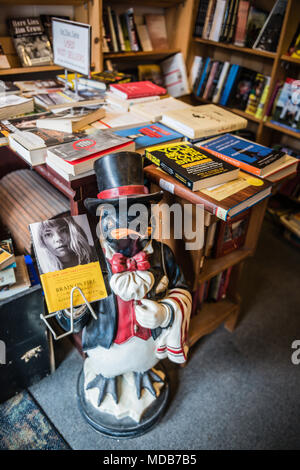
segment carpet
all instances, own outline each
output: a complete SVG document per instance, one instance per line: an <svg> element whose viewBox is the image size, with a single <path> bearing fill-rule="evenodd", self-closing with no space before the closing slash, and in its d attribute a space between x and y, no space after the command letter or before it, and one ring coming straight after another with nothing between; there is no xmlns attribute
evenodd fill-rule
<svg viewBox="0 0 300 470"><path fill-rule="evenodd" d="M70 448L54 427L28 392L24 391L4 403L0 405L0 449L5 450L66 450Z"/></svg>

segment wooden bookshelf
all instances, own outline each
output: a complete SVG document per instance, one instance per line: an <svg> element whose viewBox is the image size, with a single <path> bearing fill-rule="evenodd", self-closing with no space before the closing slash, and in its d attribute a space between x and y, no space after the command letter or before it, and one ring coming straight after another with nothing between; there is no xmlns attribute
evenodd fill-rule
<svg viewBox="0 0 300 470"><path fill-rule="evenodd" d="M122 59L126 60L132 58L138 59L143 58L155 59L156 58L164 58L177 53L180 52L180 49L175 49L173 50L169 49L167 50L156 50L150 51L128 52L117 52L113 53L113 52L103 54L104 59L112 59L110 60L119 59L123 60Z"/></svg>
<svg viewBox="0 0 300 470"><path fill-rule="evenodd" d="M300 141L300 134L290 129L286 128L270 123L266 118L266 111L277 81L284 81L286 77L299 78L299 69L296 71L300 63L300 59L290 57L287 53L288 49L300 20L299 0L288 0L283 24L281 29L278 33L279 37L278 47L276 52L270 52L236 46L232 44L223 43L195 37L191 34L190 51L187 62L189 67L191 66L194 56L198 55L206 57L212 57L216 60L227 61L240 65L265 74L271 77L268 95L263 109L262 118L258 120L256 117L239 110L230 108L231 111L244 117L256 125L256 142L269 146L283 140L286 146L289 142L287 139L292 138L290 145L295 147L295 140ZM271 11L274 4L274 0L264 0L264 9ZM196 1L194 5L193 19L195 24L199 1ZM262 4L258 0L253 3L260 6Z"/></svg>
<svg viewBox="0 0 300 470"><path fill-rule="evenodd" d="M276 56L276 54L271 52L258 50L244 47L235 46L234 44L230 44L219 42L209 40L200 38L194 38L194 41L203 44L207 46L217 47L225 49L232 51L238 52L242 54L248 54L262 57L274 60Z"/></svg>
<svg viewBox="0 0 300 470"><path fill-rule="evenodd" d="M54 65L50 65L48 66L41 66L25 67L21 67L6 69L0 69L0 76L12 75L23 74L29 74L41 72L63 71L62 67Z"/></svg>
<svg viewBox="0 0 300 470"><path fill-rule="evenodd" d="M200 284L210 279L218 274L223 271L234 265L239 263L248 257L252 254L252 250L243 248L235 250L227 255L223 256L219 258L213 258L206 260L204 266L203 271L199 275L198 279L198 283Z"/></svg>
<svg viewBox="0 0 300 470"><path fill-rule="evenodd" d="M205 302L202 307L191 319L189 331L189 346L193 346L199 339L208 334L212 332L219 326L231 317L237 314L240 305L230 300L223 300L218 302Z"/></svg>

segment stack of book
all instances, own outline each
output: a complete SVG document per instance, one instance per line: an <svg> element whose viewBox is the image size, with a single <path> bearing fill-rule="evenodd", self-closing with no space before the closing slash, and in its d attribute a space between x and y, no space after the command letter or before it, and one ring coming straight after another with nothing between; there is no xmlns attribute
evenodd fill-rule
<svg viewBox="0 0 300 470"><path fill-rule="evenodd" d="M153 14L137 15L132 7L124 12L118 12L109 6L103 7L103 48L104 52L118 52L164 50L169 48L167 33L165 18L164 14Z"/></svg>
<svg viewBox="0 0 300 470"><path fill-rule="evenodd" d="M260 119L262 118L263 110L268 94L270 82L270 77L236 64L214 60L210 57L204 58L198 56L196 62L198 65L198 69L195 73L195 77L193 87L194 94L203 100L230 107L244 111Z"/></svg>
<svg viewBox="0 0 300 470"><path fill-rule="evenodd" d="M0 241L0 300L2 300L19 293L29 288L31 285L30 279L26 265L24 256L15 256L14 252L12 239L8 238Z"/></svg>
<svg viewBox="0 0 300 470"><path fill-rule="evenodd" d="M194 31L194 36L209 40L228 43L232 43L237 46L246 47L275 52L277 48L279 38L279 34L283 21L287 4L287 0L277 0L270 12L264 10L253 5L250 0L200 0Z"/></svg>

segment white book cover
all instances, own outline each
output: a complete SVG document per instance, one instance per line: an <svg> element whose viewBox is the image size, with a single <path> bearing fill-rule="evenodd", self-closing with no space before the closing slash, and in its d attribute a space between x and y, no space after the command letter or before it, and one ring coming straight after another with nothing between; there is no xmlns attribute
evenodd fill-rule
<svg viewBox="0 0 300 470"><path fill-rule="evenodd" d="M71 174L66 173L66 172L56 165L47 157L46 156L45 164L52 169L61 176L67 181L72 181L95 174L95 171L92 169L75 176Z"/></svg>
<svg viewBox="0 0 300 470"><path fill-rule="evenodd" d="M23 96L13 95L6 95L5 92L2 94L0 94L0 108L4 108L8 107L13 106L24 104L29 102L33 100L32 99L21 97Z"/></svg>
<svg viewBox="0 0 300 470"><path fill-rule="evenodd" d="M215 105L210 104L208 105L192 106L183 110L176 110L165 113L162 117L162 123L192 139L211 136L217 134L225 133L244 128L247 126L247 120L224 109Z"/></svg>
<svg viewBox="0 0 300 470"><path fill-rule="evenodd" d="M0 271L0 287L13 284L16 282L15 272L14 268L7 268L9 269L4 269Z"/></svg>
<svg viewBox="0 0 300 470"><path fill-rule="evenodd" d="M191 106L173 97L168 97L170 98L166 98L159 100L153 107L153 103L142 103L132 106L132 111L141 115L145 117L148 117L151 122L156 122L161 120L163 113L168 111L180 109L184 109Z"/></svg>
<svg viewBox="0 0 300 470"><path fill-rule="evenodd" d="M211 30L209 36L209 40L216 41L220 40L219 39L220 34L223 22L224 15L226 4L226 0L217 0L216 8L215 11L212 25Z"/></svg>
<svg viewBox="0 0 300 470"><path fill-rule="evenodd" d="M168 94L176 98L190 93L189 82L188 84L187 73L185 63L182 53L177 53L171 57L161 62L161 66L165 83L164 85L167 89Z"/></svg>
<svg viewBox="0 0 300 470"><path fill-rule="evenodd" d="M132 127L146 125L150 123L150 117L146 118L130 110L131 111L121 113L110 107L107 107L105 116L102 119L98 120L91 124L92 127L98 129L107 129L118 130L130 128Z"/></svg>
<svg viewBox="0 0 300 470"><path fill-rule="evenodd" d="M189 77L189 82L191 89L193 88L195 81L197 77L198 71L200 68L202 64L203 60L201 56L195 56L193 62L192 66L190 70Z"/></svg>

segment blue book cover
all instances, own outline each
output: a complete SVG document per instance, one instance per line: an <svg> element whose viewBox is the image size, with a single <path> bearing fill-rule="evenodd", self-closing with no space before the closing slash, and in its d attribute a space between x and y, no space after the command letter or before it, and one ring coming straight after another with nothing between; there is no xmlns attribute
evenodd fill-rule
<svg viewBox="0 0 300 470"><path fill-rule="evenodd" d="M240 66L235 64L231 67L228 78L223 91L220 102L221 105L226 106L227 103L235 80Z"/></svg>
<svg viewBox="0 0 300 470"><path fill-rule="evenodd" d="M207 58L205 62L205 63L201 78L200 79L198 87L196 94L198 96L200 96L201 89L205 78L207 73L208 67L211 60L210 58Z"/></svg>
<svg viewBox="0 0 300 470"><path fill-rule="evenodd" d="M126 137L135 141L136 149L144 147L149 147L155 145L164 143L169 141L173 141L184 137L183 135L175 131L160 123L154 123L152 124L115 131L113 132L116 134L123 137Z"/></svg>
<svg viewBox="0 0 300 470"><path fill-rule="evenodd" d="M268 172L271 164L284 161L286 153L266 147L231 134L225 134L206 143L200 143L199 147L207 150L216 156L224 160L249 172L262 176L265 168Z"/></svg>

